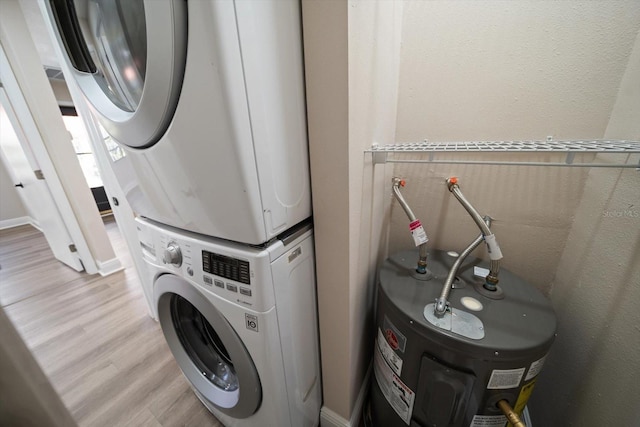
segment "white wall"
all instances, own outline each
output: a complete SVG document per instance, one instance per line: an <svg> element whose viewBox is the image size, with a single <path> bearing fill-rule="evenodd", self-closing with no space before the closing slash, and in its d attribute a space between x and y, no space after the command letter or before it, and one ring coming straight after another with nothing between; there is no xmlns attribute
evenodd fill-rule
<svg viewBox="0 0 640 427"><path fill-rule="evenodd" d="M402 40L402 63L398 104L398 141L419 141L426 138L436 141L466 140L542 139L551 134L557 139L602 138L640 22L640 2L635 0L619 1L534 1L406 1Z"/></svg>
<svg viewBox="0 0 640 427"><path fill-rule="evenodd" d="M3 162L0 162L0 229L2 223L8 223L13 220L27 216L28 214L24 206L17 193L17 189L14 187L14 183L8 174Z"/></svg>
<svg viewBox="0 0 640 427"><path fill-rule="evenodd" d="M419 2L406 2L403 23L397 133L397 142L428 140L439 141L509 140L544 139L550 134L556 139L603 138L636 35L640 26L640 1L601 2L493 1ZM425 225L431 239L429 247L462 250L478 233L476 226L447 190L443 180L450 176L459 176L463 192L482 213L490 214L495 220L493 227L504 252L504 266L529 280L545 293L549 293L558 263L581 199L588 170L579 168L521 167L520 166L424 165L396 165L395 174L408 179L405 196ZM394 203L392 212L390 252L412 246L405 213ZM546 154L521 156L491 154L477 157L484 160L543 160L552 156ZM475 253L484 257L483 248Z"/></svg>
<svg viewBox="0 0 640 427"><path fill-rule="evenodd" d="M578 426L636 426L640 419L640 407L637 400L640 395L640 311L638 305L640 301L640 172L633 169L593 169L588 175L583 196L580 202L555 278L551 295L559 320L558 336L532 398L531 404L536 425L552 426L563 420L563 425ZM639 33L605 134L607 138L640 140L640 37ZM632 155L619 160L638 165L640 155Z"/></svg>
<svg viewBox="0 0 640 427"><path fill-rule="evenodd" d="M363 156L363 152L374 143L384 144L393 142L396 129L396 111L397 105L403 1L372 2L351 0L349 4L348 21L349 69L349 170L350 272L350 284L351 362L352 366L350 390L360 392L374 344L374 314L372 309L375 299L377 266L386 256L389 209L388 186L391 168L373 165L371 156ZM359 402L354 402L352 394L352 410L360 411Z"/></svg>
<svg viewBox="0 0 640 427"><path fill-rule="evenodd" d="M329 408L339 417L349 419L351 404L350 375L351 369L350 356L349 311L349 222L348 165L348 79L347 66L348 50L345 41L347 37L347 2L321 2L304 0L302 4L308 125L316 255L317 287L322 364L322 375L324 407Z"/></svg>
<svg viewBox="0 0 640 427"><path fill-rule="evenodd" d="M383 196L386 183L384 167L375 167L362 153L374 142L391 142L394 138L402 2L395 1L377 2L341 1L327 2L303 0L303 16L308 119L315 230L318 297L322 359L324 405L322 409L322 426L338 426L357 425L365 388L365 380L372 347L373 298L375 290L375 266L386 245L386 229L383 225L387 217L388 199Z"/></svg>
<svg viewBox="0 0 640 427"><path fill-rule="evenodd" d="M531 402L535 425L555 426L637 425L640 409L632 396L640 396L640 337L634 325L640 324L640 287L640 175L636 170L485 166L397 165L394 172L409 179L405 194L431 233L431 247L461 249L478 233L474 225L443 185L447 175L459 175L466 195L482 211L496 217L494 228L505 254L504 265L529 280L551 298L558 315L559 334ZM557 139L602 138L640 140L640 2L454 2L408 2L405 7L397 133L397 141L542 139L551 134ZM390 252L411 246L405 214L393 204ZM639 155L614 159L638 165ZM603 155L595 160L606 164L612 157ZM517 161L536 157L528 156L508 156Z"/></svg>
<svg viewBox="0 0 640 427"><path fill-rule="evenodd" d="M495 217L494 227L505 254L505 266L531 281L545 293L550 295L558 267L568 255L567 238L590 229L573 227L591 191L590 182L595 172L579 168L449 165L392 165L372 167L364 151L372 142L387 143L395 127L395 141L457 140L544 139L550 134L557 139L621 137L606 129L625 114L627 126L635 117L621 101L629 91L619 88L640 26L640 3L633 1L607 2L558 2L444 1L404 2L402 26L393 23L402 7L389 7L390 2L324 2L305 0L303 6L309 127L316 238L325 407L344 420L352 419L356 395L368 360L369 326L373 310L371 301L374 258L386 252L385 231L390 230L389 253L412 246L404 213L393 201L389 219L390 177L391 173L409 178L405 195L428 228L431 248L462 249L479 231L446 189L443 179L454 174L460 177L463 190L480 210ZM393 75L394 53L383 41L392 39L401 26L399 85ZM630 265L625 276L636 283L637 245L622 253L622 265ZM538 425L554 426L575 415L556 414ZM556 385L555 377L545 391L535 393L545 405L551 400L548 393ZM526 155L524 160L548 160L550 155ZM523 156L507 155L509 160L523 160ZM614 289L603 292L613 299ZM568 386L579 387L574 377ZM344 425L334 419L330 425ZM601 173L621 173L615 169Z"/></svg>

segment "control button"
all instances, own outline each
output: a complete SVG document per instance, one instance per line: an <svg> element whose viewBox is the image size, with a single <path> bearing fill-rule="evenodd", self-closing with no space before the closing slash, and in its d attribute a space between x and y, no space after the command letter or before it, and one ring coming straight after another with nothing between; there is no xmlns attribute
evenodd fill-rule
<svg viewBox="0 0 640 427"><path fill-rule="evenodd" d="M220 280L214 280L214 283L216 287L223 288L225 287L224 282Z"/></svg>
<svg viewBox="0 0 640 427"><path fill-rule="evenodd" d="M166 264L170 264L176 267L180 267L182 264L182 256L180 248L176 242L170 242L164 251L163 262Z"/></svg>
<svg viewBox="0 0 640 427"><path fill-rule="evenodd" d="M212 285L213 283L213 281L211 277L204 275L203 278L204 282L209 285Z"/></svg>
<svg viewBox="0 0 640 427"><path fill-rule="evenodd" d="M239 291L241 295L251 296L252 294L252 293L251 289L246 288L242 287L240 287Z"/></svg>
<svg viewBox="0 0 640 427"><path fill-rule="evenodd" d="M235 285L228 283L226 285L226 289L233 292L237 292L238 291L238 287Z"/></svg>
<svg viewBox="0 0 640 427"><path fill-rule="evenodd" d="M193 276L194 273L192 268L191 267L187 267L187 273L189 276Z"/></svg>

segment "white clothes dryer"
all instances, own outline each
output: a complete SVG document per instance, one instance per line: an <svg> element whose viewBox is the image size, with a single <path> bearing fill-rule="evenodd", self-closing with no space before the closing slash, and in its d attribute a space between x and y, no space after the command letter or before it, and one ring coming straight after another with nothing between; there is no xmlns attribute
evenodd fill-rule
<svg viewBox="0 0 640 427"><path fill-rule="evenodd" d="M140 241L153 281L153 289L156 312L168 344L184 375L203 404L226 426L255 426L302 427L318 425L321 402L321 392L313 241L311 225L296 227L269 245L261 248L249 247L167 227L142 219L138 219Z"/></svg>
<svg viewBox="0 0 640 427"><path fill-rule="evenodd" d="M132 209L142 216L182 229L249 244L263 243L311 215L300 11L299 0L222 1L210 0L43 0L58 42L61 46L74 78L106 131L123 149L126 156L112 164Z"/></svg>

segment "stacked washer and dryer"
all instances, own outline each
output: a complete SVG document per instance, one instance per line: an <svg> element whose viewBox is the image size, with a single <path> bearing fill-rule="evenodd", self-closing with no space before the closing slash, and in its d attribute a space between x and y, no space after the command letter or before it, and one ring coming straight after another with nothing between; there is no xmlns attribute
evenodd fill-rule
<svg viewBox="0 0 640 427"><path fill-rule="evenodd" d="M321 397L313 239L299 2L292 0L230 1L139 0L43 0L74 77L101 124L126 155L111 164L135 213L140 243L149 275L144 291L177 362L202 403L227 426L317 426Z"/></svg>

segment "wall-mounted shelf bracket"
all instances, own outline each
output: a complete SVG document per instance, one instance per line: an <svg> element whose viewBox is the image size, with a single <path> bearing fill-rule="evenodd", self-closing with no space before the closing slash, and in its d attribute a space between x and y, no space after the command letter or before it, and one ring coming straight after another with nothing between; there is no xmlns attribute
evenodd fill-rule
<svg viewBox="0 0 640 427"><path fill-rule="evenodd" d="M589 140L555 141L549 139L542 141L492 141L470 142L432 142L404 143L381 145L374 144L366 153L373 153L373 164L392 163L427 163L538 166L590 167L625 168L636 168L640 171L640 158L637 164L629 162L628 156L621 158L610 155L640 153L640 141L612 140ZM519 160L526 158L519 156L515 161L512 156L506 160L500 153L505 154L509 153L554 154L541 160L539 154L533 161ZM480 153L495 153L490 160L485 156L476 156ZM558 154L564 154L564 162L562 158ZM406 156L413 153L417 156ZM594 160L598 154L598 161Z"/></svg>

